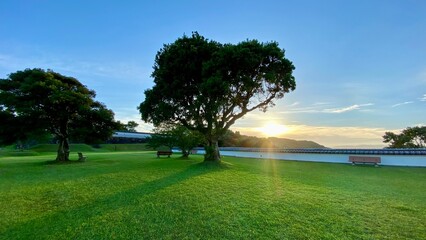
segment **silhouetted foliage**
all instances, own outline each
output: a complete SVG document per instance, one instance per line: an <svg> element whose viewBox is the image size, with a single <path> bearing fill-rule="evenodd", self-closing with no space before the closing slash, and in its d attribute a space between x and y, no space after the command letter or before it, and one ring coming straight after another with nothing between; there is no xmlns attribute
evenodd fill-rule
<svg viewBox="0 0 426 240"><path fill-rule="evenodd" d="M145 91L145 99L138 108L144 121L153 123L156 127L163 123L178 123L191 130L195 130L203 134L206 141L205 147L206 151L205 161L219 161L218 141L235 122L246 114L256 109L264 111L273 106L275 100L284 97L284 94L295 89L295 80L292 74L294 67L292 63L284 57L284 50L280 49L277 42L260 43L256 40L247 40L237 44L223 44L209 40L194 32L191 37L183 36L171 44L165 45L156 55L153 74L155 86Z"/></svg>
<svg viewBox="0 0 426 240"><path fill-rule="evenodd" d="M389 148L425 148L426 146L426 126L418 126L414 127L409 127L403 130L400 134L396 134L392 132L386 132L384 136L383 137L383 142L385 143L389 143Z"/></svg>
<svg viewBox="0 0 426 240"><path fill-rule="evenodd" d="M32 135L50 133L58 140L59 144L57 157L57 161L69 161L69 140L70 136L81 137L84 141L95 142L99 140L108 138L116 127L113 117L113 112L109 110L101 103L94 101L95 93L93 90L89 90L76 79L71 77L67 77L50 70L46 71L41 69L25 69L27 70L11 73L7 79L0 80L0 139L3 144L7 144L17 141L27 141Z"/></svg>

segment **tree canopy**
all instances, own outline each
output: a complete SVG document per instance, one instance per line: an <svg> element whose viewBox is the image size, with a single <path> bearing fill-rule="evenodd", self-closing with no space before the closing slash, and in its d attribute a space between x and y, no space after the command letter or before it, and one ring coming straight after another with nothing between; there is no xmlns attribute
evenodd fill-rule
<svg viewBox="0 0 426 240"><path fill-rule="evenodd" d="M383 142L385 143L389 143L389 148L425 148L426 146L426 126L418 126L414 127L409 127L405 129L399 134L398 134L391 132L386 132L384 136L383 137Z"/></svg>
<svg viewBox="0 0 426 240"><path fill-rule="evenodd" d="M0 142L4 144L12 143L18 140L25 140L36 133L51 133L59 142L57 161L65 161L69 160L69 137L72 136L79 138L86 142L95 141L108 138L117 125L114 119L114 114L101 103L94 100L95 96L95 92L89 89L74 78L65 76L50 70L46 71L41 69L27 69L23 71L19 71L10 74L8 78L0 80Z"/></svg>
<svg viewBox="0 0 426 240"><path fill-rule="evenodd" d="M219 161L220 157L217 145L218 141L235 122L246 114L258 108L264 112L270 107L274 106L275 100L282 98L284 94L294 90L296 85L295 80L292 74L295 68L290 60L285 58L284 50L280 49L277 42L260 43L256 40L248 40L235 44L223 44L209 40L194 32L191 37L185 36L177 39L174 43L165 45L157 54L152 75L155 84L153 88L145 91L145 99L138 108L144 121L158 125L165 122L178 123L191 130L196 130L205 136L206 142L205 146L206 150L205 160Z"/></svg>

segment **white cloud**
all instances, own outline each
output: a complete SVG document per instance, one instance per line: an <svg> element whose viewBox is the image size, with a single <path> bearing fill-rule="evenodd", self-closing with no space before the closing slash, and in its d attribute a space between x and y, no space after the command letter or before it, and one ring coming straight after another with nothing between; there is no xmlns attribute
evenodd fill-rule
<svg viewBox="0 0 426 240"><path fill-rule="evenodd" d="M323 105L328 105L332 103L329 102L316 102L312 105L314 106Z"/></svg>
<svg viewBox="0 0 426 240"><path fill-rule="evenodd" d="M294 108L287 110L278 112L281 113L318 113L323 111L315 107L300 107L298 108Z"/></svg>
<svg viewBox="0 0 426 240"><path fill-rule="evenodd" d="M405 101L407 102L398 103L391 106L392 108L400 106L415 103L411 101Z"/></svg>
<svg viewBox="0 0 426 240"><path fill-rule="evenodd" d="M424 94L420 99L420 101L426 101L426 94Z"/></svg>
<svg viewBox="0 0 426 240"><path fill-rule="evenodd" d="M372 110L371 109L367 109L363 108L366 107L374 105L373 103L361 104L355 104L347 107L337 108L328 108L324 109L324 105L330 105L330 103L314 103L312 106L304 107L291 108L287 110L278 112L283 114L290 113L342 113L355 110L359 110L363 112L372 112Z"/></svg>
<svg viewBox="0 0 426 240"><path fill-rule="evenodd" d="M329 113L342 113L355 110L359 110L360 108L373 105L372 103L369 103L365 104L357 104L346 107L340 108L324 109L323 113L324 112Z"/></svg>
<svg viewBox="0 0 426 240"><path fill-rule="evenodd" d="M289 107L293 107L299 105L300 103L299 102L295 102L290 105L289 106Z"/></svg>

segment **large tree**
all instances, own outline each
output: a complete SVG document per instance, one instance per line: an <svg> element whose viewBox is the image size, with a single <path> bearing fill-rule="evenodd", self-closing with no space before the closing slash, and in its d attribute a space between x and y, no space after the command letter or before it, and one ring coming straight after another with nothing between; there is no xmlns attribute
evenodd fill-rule
<svg viewBox="0 0 426 240"><path fill-rule="evenodd" d="M417 126L415 127L408 127L405 129L399 134L398 134L391 132L386 132L384 136L383 137L383 142L389 144L389 148L425 148L426 146L426 126Z"/></svg>
<svg viewBox="0 0 426 240"><path fill-rule="evenodd" d="M158 125L165 122L179 123L191 130L196 130L205 136L206 141L205 148L206 152L205 161L219 161L218 140L237 120L253 110L258 109L265 112L268 107L274 106L274 100L282 98L284 94L295 89L295 80L292 74L294 67L291 61L285 58L284 50L280 49L277 42L260 43L256 40L247 40L237 44L222 44L205 38L194 32L191 37L185 36L181 37L171 44L164 45L157 54L152 75L155 84L153 88L145 91L145 99L138 108L144 121Z"/></svg>
<svg viewBox="0 0 426 240"><path fill-rule="evenodd" d="M11 73L8 78L0 80L0 116L5 117L0 120L1 124L0 129L0 141L4 144L19 140L26 140L32 135L37 132L44 133L49 132L58 140L59 144L56 161L69 161L69 138L71 135L78 136L82 138L89 138L96 139L109 137L116 126L113 116L113 112L100 103L94 100L95 92L88 89L75 78L64 76L50 70L46 71L41 69L25 69L27 70Z"/></svg>

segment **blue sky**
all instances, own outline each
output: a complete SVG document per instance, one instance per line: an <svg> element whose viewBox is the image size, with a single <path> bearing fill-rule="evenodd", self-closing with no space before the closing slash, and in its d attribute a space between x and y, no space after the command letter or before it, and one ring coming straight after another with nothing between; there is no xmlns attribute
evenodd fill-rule
<svg viewBox="0 0 426 240"><path fill-rule="evenodd" d="M42 1L1 0L0 8L0 78L6 78L9 73L28 68L48 68L66 75L75 77L97 93L97 99L104 103L116 113L116 118L123 121L133 120L141 122L140 131L147 131L151 129L150 125L142 123L136 107L144 98L143 91L153 86L151 74L156 52L166 43L170 43L183 35L196 31L208 38L224 43L236 43L248 39L257 39L261 41L277 41L286 51L286 56L295 64L296 90L277 102L275 107L266 113L254 112L237 122L233 129L251 135L264 136L263 126L271 125L285 128L279 136L296 139L313 140L330 147L343 147L381 146L384 131L397 131L406 127L426 124L426 1L421 0L319 1L107 1Z"/></svg>

